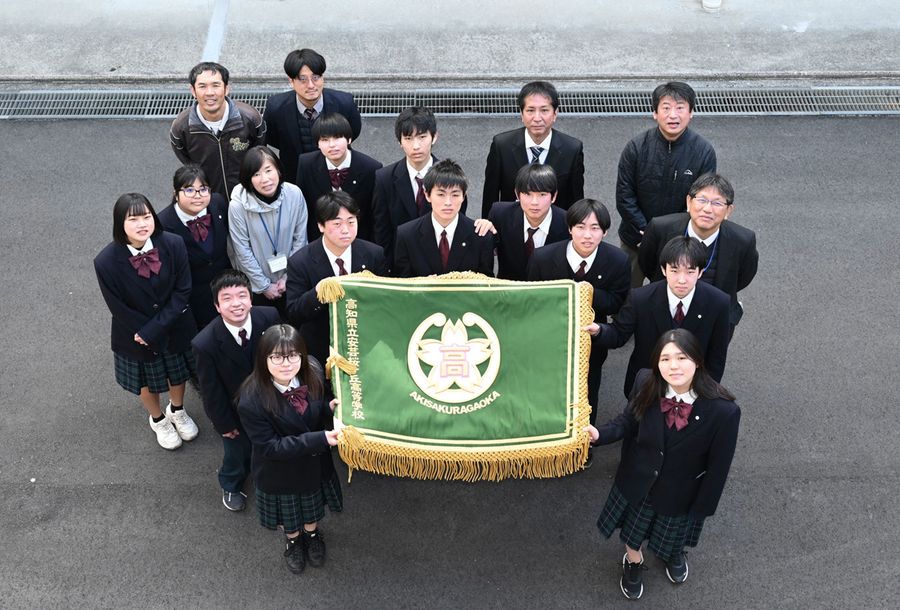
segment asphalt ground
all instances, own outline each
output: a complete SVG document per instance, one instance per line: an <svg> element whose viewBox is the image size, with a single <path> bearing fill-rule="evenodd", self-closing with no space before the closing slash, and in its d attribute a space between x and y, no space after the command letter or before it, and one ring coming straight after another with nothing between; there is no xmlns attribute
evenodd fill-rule
<svg viewBox="0 0 900 610"><path fill-rule="evenodd" d="M346 510L323 521L329 556L326 566L294 577L282 563L280 535L259 527L254 508L236 515L223 509L215 475L222 447L191 389L185 403L202 429L197 440L170 454L157 446L138 401L115 385L108 339L109 317L95 280L91 259L111 238L111 205L122 191L143 191L161 208L168 201L170 178L178 163L168 147L166 122L0 122L0 234L3 286L0 303L0 608L330 607L413 608L503 607L625 607L618 583L622 544L600 538L594 525L618 463L618 445L599 449L592 470L561 479L472 484L402 480L356 472L344 490ZM696 118L694 125L717 146L721 171L732 179L737 192L734 220L757 231L761 256L758 278L742 296L747 312L735 335L724 380L744 410L737 453L718 513L707 521L699 547L690 554L691 578L679 589L667 582L661 564L649 555L643 607L758 608L892 608L900 597L900 518L897 508L900 426L896 419L898 320L897 118ZM650 119L562 119L556 125L586 141L587 192L612 206L616 160L628 137L651 125ZM474 201L478 202L489 135L516 126L516 119L441 119L437 156L456 158L470 174ZM601 391L600 421L622 409L621 387L628 347L610 354ZM392 120L366 120L358 148L388 163L402 154L392 138Z"/></svg>

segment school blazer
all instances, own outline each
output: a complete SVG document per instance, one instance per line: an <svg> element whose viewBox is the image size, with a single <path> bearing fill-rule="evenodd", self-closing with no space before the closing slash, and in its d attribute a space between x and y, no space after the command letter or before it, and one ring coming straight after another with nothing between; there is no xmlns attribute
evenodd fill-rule
<svg viewBox="0 0 900 610"><path fill-rule="evenodd" d="M731 400L698 398L694 403L687 427L671 438L667 447L664 440L665 418L658 406L650 405L640 420L636 420L630 403L621 414L598 427L600 434L597 444L602 445L622 440L621 459L615 477L615 484L633 507L639 507L646 496L655 510L662 515L674 516L689 515L696 518L712 516L715 512L725 485L735 451L741 413L740 408ZM640 387L651 373L647 368L638 374L636 387Z"/></svg>
<svg viewBox="0 0 900 610"><path fill-rule="evenodd" d="M498 264L498 278L514 280L524 280L526 276L526 269L528 261L525 254L525 221L521 206L516 202L498 202L492 206L488 217L498 231L495 238ZM553 204L550 208L551 222L547 238L543 247L569 238L569 234L564 211Z"/></svg>
<svg viewBox="0 0 900 610"><path fill-rule="evenodd" d="M420 277L444 273L432 222L432 217L430 213L398 227L393 272L396 277ZM492 234L481 237L476 234L473 221L459 212L457 225L450 247L447 272L458 271L470 271L493 277L493 253L494 243Z"/></svg>
<svg viewBox="0 0 900 610"><path fill-rule="evenodd" d="M140 278L129 262L131 254L126 246L112 241L94 258L94 266L102 295L111 313L111 351L141 362L152 361L164 352L176 354L187 351L196 332L196 324L189 305L191 290L191 275L186 248L182 238L163 231L151 238L153 245L158 249L161 267L155 279ZM135 333L139 334L150 346L143 346L134 341Z"/></svg>
<svg viewBox="0 0 900 610"><path fill-rule="evenodd" d="M225 326L221 316L215 319L196 335L191 343L196 363L201 398L205 412L219 435L241 427L236 408L236 402L240 385L253 370L253 355L259 339L270 326L280 323L280 319L277 309L267 306L253 306L250 311L252 329L249 337L251 358L246 357L243 350Z"/></svg>

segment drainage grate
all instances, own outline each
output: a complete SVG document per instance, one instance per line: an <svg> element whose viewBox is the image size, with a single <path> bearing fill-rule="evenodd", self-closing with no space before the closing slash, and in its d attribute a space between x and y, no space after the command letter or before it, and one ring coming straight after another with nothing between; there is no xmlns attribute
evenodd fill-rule
<svg viewBox="0 0 900 610"><path fill-rule="evenodd" d="M900 114L900 87L811 87L787 89L698 89L697 113L716 116L789 115L867 115ZM58 91L28 91L0 93L0 119L157 119L172 118L191 102L190 94L180 91L136 90L62 90ZM516 102L517 89L488 89L472 90L444 89L440 90L416 90L407 92L365 91L354 92L361 111L365 116L393 116L409 106L425 105L442 115L513 115L518 113ZM583 115L645 116L650 110L650 91L593 90L560 92L563 113ZM263 110L267 97L282 90L273 89L237 92L235 98Z"/></svg>

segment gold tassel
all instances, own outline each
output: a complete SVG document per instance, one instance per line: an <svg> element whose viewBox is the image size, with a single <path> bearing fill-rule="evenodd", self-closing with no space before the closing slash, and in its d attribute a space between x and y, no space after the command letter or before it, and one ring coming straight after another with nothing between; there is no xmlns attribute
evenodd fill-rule
<svg viewBox="0 0 900 610"><path fill-rule="evenodd" d="M348 375L355 375L358 371L358 365L348 360L334 350L333 346L329 346L330 354L325 363L326 378L330 380L332 376L332 368L336 366L341 371Z"/></svg>
<svg viewBox="0 0 900 610"><path fill-rule="evenodd" d="M334 303L345 297L345 292L337 276L322 279L317 286L317 299L324 304Z"/></svg>

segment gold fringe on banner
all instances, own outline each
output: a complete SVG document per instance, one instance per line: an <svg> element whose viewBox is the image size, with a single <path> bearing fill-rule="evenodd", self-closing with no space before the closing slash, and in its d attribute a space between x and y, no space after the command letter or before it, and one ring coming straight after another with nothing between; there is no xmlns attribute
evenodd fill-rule
<svg viewBox="0 0 900 610"><path fill-rule="evenodd" d="M358 365L348 360L334 350L334 348L330 346L330 354L325 363L326 378L330 380L332 376L332 368L336 367L341 371L348 375L355 375L358 371Z"/></svg>
<svg viewBox="0 0 900 610"><path fill-rule="evenodd" d="M369 277L373 278L378 276L369 271L362 271L342 276L334 276L326 278L320 281L317 287L317 298L321 303L326 304L334 303L344 298L345 292L341 284L341 279L346 278Z"/></svg>

